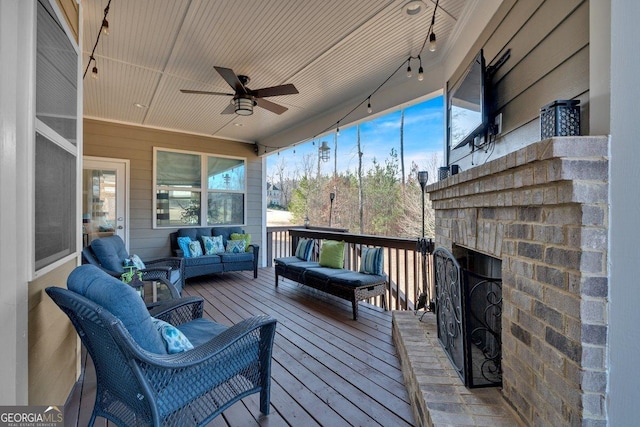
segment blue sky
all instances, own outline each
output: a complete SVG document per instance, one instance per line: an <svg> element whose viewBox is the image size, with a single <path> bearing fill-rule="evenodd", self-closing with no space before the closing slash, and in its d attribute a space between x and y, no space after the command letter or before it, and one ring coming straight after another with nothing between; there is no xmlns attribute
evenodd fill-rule
<svg viewBox="0 0 640 427"><path fill-rule="evenodd" d="M443 97L440 96L405 108L404 133L405 166L408 170L412 162L424 167L433 157L434 153L443 159L444 117ZM400 127L401 111L397 110L360 124L360 131L364 171L369 168L374 158L382 164L389 156L392 148L400 152ZM334 168L334 133L316 140L315 145L310 141L282 151L277 155L272 155L267 158L267 177L273 176L275 166L282 158L286 159L286 165L300 170L305 153L312 153L317 157L317 151L322 141L326 141L331 149L331 159L322 165L322 173L330 173ZM357 131L355 126L340 128L338 139L338 171L350 170L355 172L358 166L357 145Z"/></svg>

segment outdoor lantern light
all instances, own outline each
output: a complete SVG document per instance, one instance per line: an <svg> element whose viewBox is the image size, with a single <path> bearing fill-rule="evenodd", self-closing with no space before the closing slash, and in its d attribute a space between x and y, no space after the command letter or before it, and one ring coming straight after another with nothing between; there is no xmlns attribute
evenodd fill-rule
<svg viewBox="0 0 640 427"><path fill-rule="evenodd" d="M330 194L330 208L329 223L329 227L333 226L332 225L332 217L333 203L335 198L335 194L336 193L332 192Z"/></svg>
<svg viewBox="0 0 640 427"><path fill-rule="evenodd" d="M236 114L244 116L248 116L253 114L254 100L250 97L246 97L242 96L240 97L234 98L235 112Z"/></svg>
<svg viewBox="0 0 640 427"><path fill-rule="evenodd" d="M422 308L426 308L433 311L433 304L432 300L433 296L433 290L429 289L428 278L428 269L427 254L433 253L434 245L432 239L425 239L425 188L428 181L428 171L418 171L418 180L421 188L422 206L422 237L418 240L416 250L420 252L422 256L422 274L423 290L418 298L416 306L416 311Z"/></svg>
<svg viewBox="0 0 640 427"><path fill-rule="evenodd" d="M326 162L329 160L330 156L330 147L329 147L327 142L326 141L322 141L321 145L318 150L319 157L321 161Z"/></svg>

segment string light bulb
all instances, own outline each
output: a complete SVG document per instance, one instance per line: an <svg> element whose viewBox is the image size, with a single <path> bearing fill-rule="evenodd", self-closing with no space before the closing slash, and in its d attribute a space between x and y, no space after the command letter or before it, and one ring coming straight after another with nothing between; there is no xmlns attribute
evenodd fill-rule
<svg viewBox="0 0 640 427"><path fill-rule="evenodd" d="M105 7L104 12L103 18L100 29L98 30L96 39L93 48L89 57L89 60L83 74L83 79L85 78L88 72L92 62L93 62L93 67L91 70L91 74L92 78L97 79L98 77L98 71L97 67L95 63L95 59L94 55L97 47L100 40L101 35L109 36L109 23L107 19L110 7L111 0L108 0L107 6Z"/></svg>
<svg viewBox="0 0 640 427"><path fill-rule="evenodd" d="M412 71L410 63L410 57L407 61L408 67L407 65L406 75L407 73L407 78L411 78L412 76Z"/></svg>
<svg viewBox="0 0 640 427"><path fill-rule="evenodd" d="M338 136L340 135L339 122L338 122L336 130L336 135Z"/></svg>
<svg viewBox="0 0 640 427"><path fill-rule="evenodd" d="M368 99L367 111L370 115L372 113L372 109L370 100L370 96Z"/></svg>
<svg viewBox="0 0 640 427"><path fill-rule="evenodd" d="M418 73L418 79L419 81L423 81L424 77L424 71L422 65L422 63L420 55L418 57L420 63Z"/></svg>
<svg viewBox="0 0 640 427"><path fill-rule="evenodd" d="M106 18L102 20L102 23L101 30L103 34L108 36L109 34L109 24Z"/></svg>
<svg viewBox="0 0 640 427"><path fill-rule="evenodd" d="M436 51L437 47L436 40L436 36L434 32L431 32L430 36L429 37L429 51L434 52Z"/></svg>

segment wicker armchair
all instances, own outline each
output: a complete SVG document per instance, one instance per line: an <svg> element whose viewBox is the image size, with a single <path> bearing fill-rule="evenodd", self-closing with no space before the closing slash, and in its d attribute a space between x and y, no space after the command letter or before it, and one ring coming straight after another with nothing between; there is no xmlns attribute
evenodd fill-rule
<svg viewBox="0 0 640 427"><path fill-rule="evenodd" d="M71 320L94 362L97 380L96 400L89 426L94 424L96 417L103 417L121 426L198 426L206 424L232 404L250 394L260 392L260 412L269 414L271 357L276 321L266 316L255 316L228 328L202 317L202 298L192 297L171 300L148 311L141 299L132 288L92 265L83 265L73 270L68 280L68 289L50 287L45 290ZM151 315L175 325L193 343L194 349L174 354L166 354L161 335L153 325Z"/></svg>
<svg viewBox="0 0 640 427"><path fill-rule="evenodd" d="M123 261L129 258L129 254L126 249L124 242L118 235L111 236L95 239L90 246L83 248L82 253L83 262L97 266L113 276L119 278L125 271L123 267ZM144 263L146 268L141 270L143 276L142 280L156 280L160 278L168 280L178 291L181 295L185 279L183 259L178 257L165 257L152 260L145 260Z"/></svg>

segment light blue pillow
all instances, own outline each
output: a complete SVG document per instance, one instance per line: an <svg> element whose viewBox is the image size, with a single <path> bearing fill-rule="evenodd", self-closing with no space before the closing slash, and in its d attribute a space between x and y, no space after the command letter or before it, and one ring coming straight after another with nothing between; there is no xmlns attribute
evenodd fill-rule
<svg viewBox="0 0 640 427"><path fill-rule="evenodd" d="M372 248L364 247L362 250L360 267L359 272L367 274L382 275L384 274L383 269L384 255L383 248Z"/></svg>
<svg viewBox="0 0 640 427"><path fill-rule="evenodd" d="M224 252L225 250L222 236L202 236L202 240L204 245L204 251L205 255L212 255Z"/></svg>
<svg viewBox="0 0 640 427"><path fill-rule="evenodd" d="M226 252L229 253L239 253L246 252L246 241L244 240L228 240L227 243Z"/></svg>
<svg viewBox="0 0 640 427"><path fill-rule="evenodd" d="M190 258L191 256L189 246L190 241L191 243L191 238L187 236L188 237L178 237L177 240L178 246L179 246L183 253L183 257L186 258Z"/></svg>
<svg viewBox="0 0 640 427"><path fill-rule="evenodd" d="M138 255L134 254L130 256L130 260L133 265L136 269L141 270L145 269L146 267L144 263L140 258Z"/></svg>
<svg viewBox="0 0 640 427"><path fill-rule="evenodd" d="M189 248L190 256L195 258L196 257L202 256L203 254L202 248L199 241L195 240L189 243Z"/></svg>
<svg viewBox="0 0 640 427"><path fill-rule="evenodd" d="M160 319L154 318L152 316L152 322L160 334L165 344L167 352L171 354L179 353L193 349L194 347L187 337L178 329L172 325Z"/></svg>
<svg viewBox="0 0 640 427"><path fill-rule="evenodd" d="M300 238L296 249L295 256L305 261L310 261L313 245L313 239Z"/></svg>

